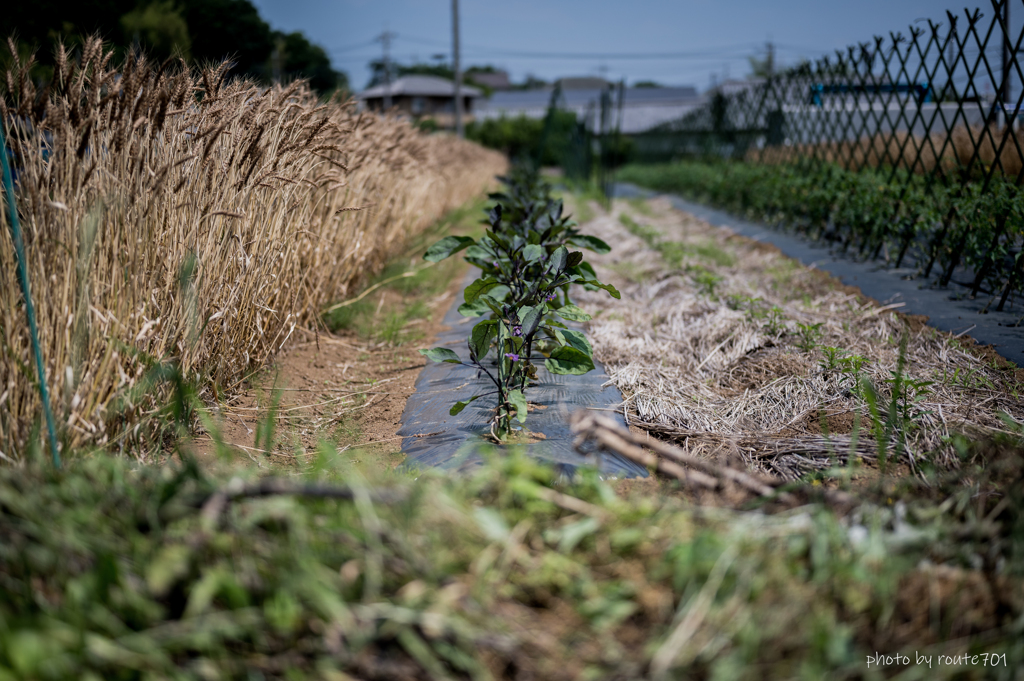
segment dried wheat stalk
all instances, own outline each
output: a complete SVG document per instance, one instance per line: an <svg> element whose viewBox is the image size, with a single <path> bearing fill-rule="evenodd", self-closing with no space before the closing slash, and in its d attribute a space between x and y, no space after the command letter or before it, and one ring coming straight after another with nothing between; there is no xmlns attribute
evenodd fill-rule
<svg viewBox="0 0 1024 681"><path fill-rule="evenodd" d="M350 101L321 104L303 83L271 88L225 79L226 64L203 70L131 58L120 68L111 67L113 54L92 38L74 60L61 48L52 83L41 93L27 76L30 65L14 57L0 109L17 167L16 197L25 230L31 280L49 382L69 446L145 440L144 421L158 408L167 390L151 390L141 381L152 361L171 361L209 397L214 386L229 389L275 354L297 328L312 323L326 303L345 296L415 233L484 189L505 164L503 156L451 137L422 135L404 121L356 113ZM13 264L13 251L5 222L0 244L0 451L10 458L22 450L40 408L25 372L29 346Z"/></svg>

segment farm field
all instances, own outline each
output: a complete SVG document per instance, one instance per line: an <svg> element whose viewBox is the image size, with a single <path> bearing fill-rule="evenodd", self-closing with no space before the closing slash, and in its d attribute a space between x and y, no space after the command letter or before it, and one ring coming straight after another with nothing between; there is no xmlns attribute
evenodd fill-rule
<svg viewBox="0 0 1024 681"><path fill-rule="evenodd" d="M300 3L282 8L250 1L88 4L69 12L25 5L3 19L14 30L0 54L0 681L1024 679L1024 368L1007 351L1024 321L1024 178L1017 55L1009 4L921 19L845 51L786 63L800 44L825 39L818 7L772 7L771 18L801 31L737 61L752 71L742 80L711 74L709 89L679 85L690 68L722 53L684 36L723 28L740 40L743 18L651 7L676 49L645 43L601 61L601 79L555 73L563 56L591 59L602 29L625 51L634 31L619 7L607 6L615 20L560 41L555 55L543 30L561 30L556 21L503 36L509 22L467 31L461 57L458 1L451 3L450 42L410 4L392 30L380 3L345 5L344 28L322 45L305 36L324 29L338 7L317 7L314 26ZM890 279L842 279L728 229L780 229L816 249ZM523 83L498 60L539 59ZM370 62L362 90L338 65ZM928 286L930 305L912 309L907 291ZM407 63L408 39L431 63Z"/></svg>
<svg viewBox="0 0 1024 681"><path fill-rule="evenodd" d="M1003 427L1005 415L1019 422L1022 371L990 350L975 347L967 337L955 338L926 326L924 318L907 316L862 296L859 291L785 257L773 247L731 234L671 208L666 199L620 202L586 225L595 235L619 246L611 253L593 258L599 271L624 294L619 302L584 292L580 305L597 311L590 327L596 354L626 396L632 422L671 436L673 428L698 447L719 445L712 434L739 436L746 432L770 448L763 438L829 434L849 438L857 418L868 431L875 426L864 407L874 399L878 410L890 409L894 390L901 423L885 426L898 435L893 463L955 465L955 431ZM765 463L765 470L786 478L813 470L809 448L792 472L780 462Z"/></svg>
<svg viewBox="0 0 1024 681"><path fill-rule="evenodd" d="M256 410L238 417L252 445L227 438L234 411L221 407L224 429L210 413L206 454L159 466L141 466L123 457L83 456L56 475L37 462L0 471L4 518L3 666L9 678L65 678L72 668L90 678L207 677L322 678L672 678L683 673L726 678L880 678L1013 678L1024 660L1019 627L1024 598L1021 578L1019 372L973 346L890 311L765 247L701 223L659 201L615 201L609 209L583 195L568 195L568 207L587 218L583 228L617 246L592 260L600 277L620 289L622 300L584 292L577 301L595 314L588 328L596 356L624 392L633 436L678 444L720 473L728 470L767 474L789 482L768 499L737 483L701 488L661 474L646 480L604 481L587 472L568 486L512 449L469 478L401 473L395 424L419 353L464 271L454 258L422 271L415 244L387 267L353 312L330 321L336 331L296 342L238 403ZM454 214L422 238L474 233L479 201ZM902 345L906 397L887 412ZM352 404L285 410L338 398L335 389L352 390ZM935 666L914 671L899 655L930 655ZM865 381L851 381L858 370L879 395L873 416ZM892 449L878 448L878 428L891 429ZM386 392L388 413L372 398Z"/></svg>

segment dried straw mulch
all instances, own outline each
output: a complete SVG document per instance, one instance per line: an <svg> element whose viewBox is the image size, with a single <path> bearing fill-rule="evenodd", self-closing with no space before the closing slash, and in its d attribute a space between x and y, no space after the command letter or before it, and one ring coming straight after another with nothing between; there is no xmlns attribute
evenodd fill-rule
<svg viewBox="0 0 1024 681"><path fill-rule="evenodd" d="M924 457L942 466L957 466L956 433L979 437L1024 423L1024 406L1018 398L1020 372L974 348L969 338L952 338L865 297L819 272L804 267L769 246L748 240L675 210L665 200L651 200L640 213L637 205L619 201L586 225L586 230L615 245L610 255L592 257L601 278L618 286L623 298L615 301L602 292L580 292L579 304L596 316L588 325L596 356L625 396L625 411L629 423L684 446L692 455L708 458L739 454L752 469L791 479L811 470L847 463L851 454L861 461L875 462L880 452L875 435L889 443L883 454L916 471ZM859 373L875 387L885 422L902 341L906 343L904 378L928 383L906 391L911 399L898 402L900 428L871 432L872 421L851 361L828 364L829 346L838 358L856 355L864 359Z"/></svg>

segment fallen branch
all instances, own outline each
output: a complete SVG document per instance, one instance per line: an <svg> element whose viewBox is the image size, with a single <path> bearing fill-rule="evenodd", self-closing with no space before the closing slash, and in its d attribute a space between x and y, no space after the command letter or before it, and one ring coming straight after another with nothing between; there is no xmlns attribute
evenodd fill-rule
<svg viewBox="0 0 1024 681"><path fill-rule="evenodd" d="M727 480L763 498L773 498L788 505L798 503L798 499L790 492L780 491L779 487L792 482L781 478L770 478L758 477L737 469L695 457L681 449L653 438L641 438L620 427L613 421L605 417L581 410L572 416L572 429L576 436L575 446L579 449L585 440L593 439L602 447L692 486L713 490L721 489L723 480ZM819 496L832 505L850 507L856 505L856 499L844 491L820 489L812 492L812 496ZM654 453L646 451L642 447L650 448Z"/></svg>
<svg viewBox="0 0 1024 681"><path fill-rule="evenodd" d="M572 425L573 432L585 439L592 438L602 446L641 464L688 484L708 489L719 489L723 477L756 494L766 497L774 496L778 493L774 487L746 473L694 457L677 448L654 439L640 440L628 431L621 428L608 418L584 411L574 413ZM658 456L642 450L645 445L656 452ZM784 493L780 498L790 496Z"/></svg>

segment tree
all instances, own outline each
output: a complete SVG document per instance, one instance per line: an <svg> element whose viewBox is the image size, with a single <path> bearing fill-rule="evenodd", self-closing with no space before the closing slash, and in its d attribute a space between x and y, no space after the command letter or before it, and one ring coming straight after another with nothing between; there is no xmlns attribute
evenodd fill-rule
<svg viewBox="0 0 1024 681"><path fill-rule="evenodd" d="M329 57L323 48L310 42L301 32L283 33L275 31L273 35L276 45L283 51L282 60L283 75L286 81L301 78L308 79L311 87L320 93L326 95L340 89L347 90L349 86L347 76L333 69Z"/></svg>
<svg viewBox="0 0 1024 681"><path fill-rule="evenodd" d="M140 6L122 16L120 22L126 41L133 43L137 42L147 53L161 61L171 56L179 56L189 59L191 43L187 23L175 8L172 0L166 0L145 6Z"/></svg>
<svg viewBox="0 0 1024 681"><path fill-rule="evenodd" d="M751 69L751 75L754 77L767 78L773 76L776 70L774 46L770 41L766 46L765 56L762 58L755 55L748 57Z"/></svg>
<svg viewBox="0 0 1024 681"><path fill-rule="evenodd" d="M39 65L32 75L44 81L52 71L54 48L59 41L72 48L97 32L115 50L115 60L120 60L136 41L153 58L160 60L177 53L199 63L218 63L227 57L235 63L230 75L250 77L267 84L271 79L270 60L277 38L283 41L285 53L284 70L290 78L308 78L313 88L324 95L347 86L347 76L332 69L327 53L300 33L285 34L273 31L250 0L82 0L75 2L55 0L10 3L0 14L0 39L14 35L22 54L35 52Z"/></svg>
<svg viewBox="0 0 1024 681"><path fill-rule="evenodd" d="M218 62L229 57L234 61L233 75L245 75L269 82L269 61L274 45L271 28L260 16L255 6L248 0L181 0L182 13L189 27L192 44L192 54L195 59L204 62Z"/></svg>

